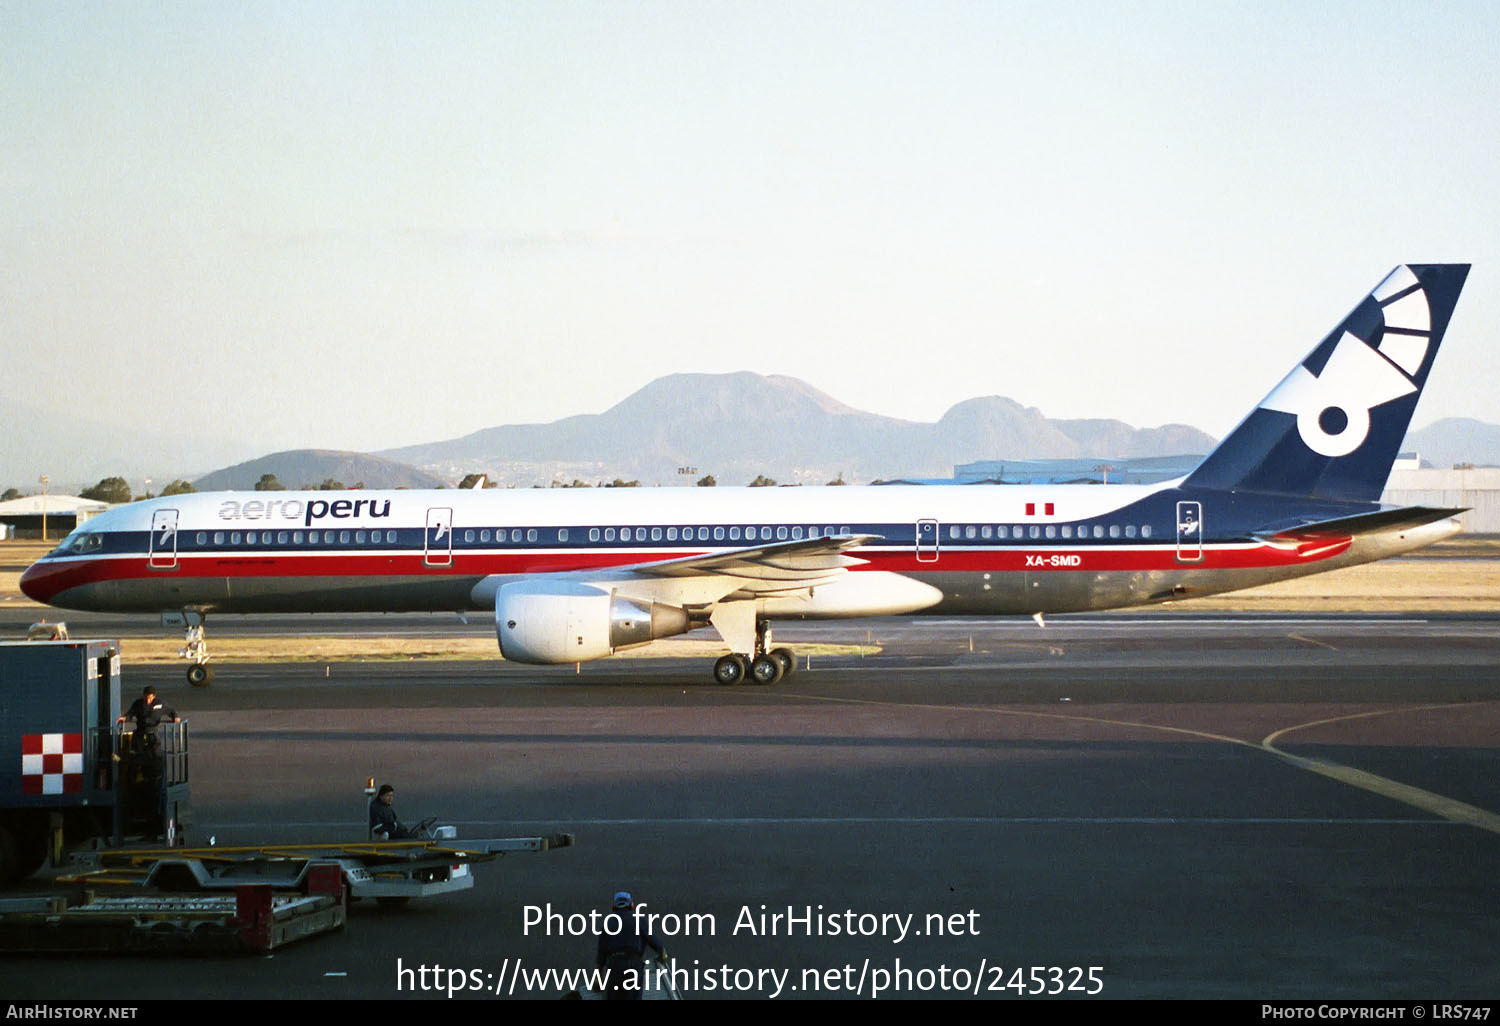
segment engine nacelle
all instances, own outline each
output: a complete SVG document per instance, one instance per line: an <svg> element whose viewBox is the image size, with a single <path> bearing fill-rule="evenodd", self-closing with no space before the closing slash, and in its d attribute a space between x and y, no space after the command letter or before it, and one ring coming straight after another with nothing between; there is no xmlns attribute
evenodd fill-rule
<svg viewBox="0 0 1500 1026"><path fill-rule="evenodd" d="M501 653L506 660L534 664L564 664L604 658L620 649L687 632L694 626L684 609L653 602L640 602L592 585L555 581L520 581L499 587L495 597L496 627Z"/></svg>

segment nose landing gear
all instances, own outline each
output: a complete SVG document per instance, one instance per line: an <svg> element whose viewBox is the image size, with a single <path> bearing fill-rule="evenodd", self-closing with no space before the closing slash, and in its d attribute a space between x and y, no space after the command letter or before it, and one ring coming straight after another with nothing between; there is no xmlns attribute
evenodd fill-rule
<svg viewBox="0 0 1500 1026"><path fill-rule="evenodd" d="M204 613L196 610L185 610L181 613L165 612L161 615L163 626L184 628L184 646L179 651L179 656L192 662L186 671L186 678L189 684L195 687L203 687L212 684L214 671L208 664L210 657L206 644Z"/></svg>

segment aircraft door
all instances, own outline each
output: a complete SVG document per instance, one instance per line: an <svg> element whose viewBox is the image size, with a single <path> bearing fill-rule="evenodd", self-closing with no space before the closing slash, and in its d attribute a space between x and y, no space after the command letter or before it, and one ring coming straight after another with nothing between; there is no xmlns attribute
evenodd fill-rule
<svg viewBox="0 0 1500 1026"><path fill-rule="evenodd" d="M174 509L160 509L153 512L151 535L150 533L148 566L154 570L177 570L177 537L178 511Z"/></svg>
<svg viewBox="0 0 1500 1026"><path fill-rule="evenodd" d="M1176 506L1176 532L1177 542L1176 557L1179 562L1200 562L1203 558L1203 531L1201 503L1194 501L1179 501Z"/></svg>
<svg viewBox="0 0 1500 1026"><path fill-rule="evenodd" d="M424 565L431 567L446 567L452 565L452 508L430 508L427 512L424 546Z"/></svg>
<svg viewBox="0 0 1500 1026"><path fill-rule="evenodd" d="M937 562L939 557L939 525L936 520L928 519L922 519L916 523L916 558L918 562Z"/></svg>

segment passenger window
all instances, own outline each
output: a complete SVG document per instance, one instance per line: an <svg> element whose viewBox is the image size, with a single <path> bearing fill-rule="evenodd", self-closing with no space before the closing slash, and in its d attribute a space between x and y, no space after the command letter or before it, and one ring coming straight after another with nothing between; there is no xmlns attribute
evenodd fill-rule
<svg viewBox="0 0 1500 1026"><path fill-rule="evenodd" d="M473 543L475 540L475 532L471 529L465 530L464 541L467 543Z"/></svg>
<svg viewBox="0 0 1500 1026"><path fill-rule="evenodd" d="M614 541L616 536L616 531L612 527L605 530L604 535L606 541Z"/></svg>
<svg viewBox="0 0 1500 1026"><path fill-rule="evenodd" d="M360 544L366 543L367 538L367 533L362 530L356 532L355 541ZM472 532L468 532L469 538L468 540L472 540Z"/></svg>
<svg viewBox="0 0 1500 1026"><path fill-rule="evenodd" d="M737 526L731 526L729 530L729 539L735 541L740 540L741 531L740 527L736 525Z"/></svg>
<svg viewBox="0 0 1500 1026"><path fill-rule="evenodd" d="M1152 529L1149 524L1141 526L1141 534L1143 538L1150 538L1152 535Z"/></svg>
<svg viewBox="0 0 1500 1026"><path fill-rule="evenodd" d="M1127 525L1125 529L1126 538L1136 538L1136 525Z"/></svg>
<svg viewBox="0 0 1500 1026"><path fill-rule="evenodd" d="M799 526L792 527L792 538L795 540L800 540L803 535L803 529Z"/></svg>
<svg viewBox="0 0 1500 1026"><path fill-rule="evenodd" d="M521 529L511 529L511 542L516 543L520 543L522 539L522 533Z"/></svg>
<svg viewBox="0 0 1500 1026"><path fill-rule="evenodd" d="M339 533L339 542L342 544L348 544L350 540L350 532L346 530Z"/></svg>
<svg viewBox="0 0 1500 1026"><path fill-rule="evenodd" d="M977 536L977 530L975 526L971 525L967 525L964 530L964 535L967 540L974 540Z"/></svg>
<svg viewBox="0 0 1500 1026"><path fill-rule="evenodd" d="M232 532L230 536L230 544L237 545L241 543L242 537L240 532Z"/></svg>
<svg viewBox="0 0 1500 1026"><path fill-rule="evenodd" d="M786 540L788 536L788 532L786 526L781 526L776 529L776 536L778 540Z"/></svg>
<svg viewBox="0 0 1500 1026"><path fill-rule="evenodd" d="M295 531L293 534L293 543L301 545L304 541L304 533L300 531Z"/></svg>
<svg viewBox="0 0 1500 1026"><path fill-rule="evenodd" d="M1056 537L1056 529L1054 525L1047 525L1045 528L1045 538L1052 539Z"/></svg>
<svg viewBox="0 0 1500 1026"><path fill-rule="evenodd" d="M1032 539L1038 539L1040 536L1040 528L1036 524L1029 527L1029 537Z"/></svg>
<svg viewBox="0 0 1500 1026"><path fill-rule="evenodd" d="M197 532L195 539L196 543L199 547L205 545L207 541L207 536L206 532Z"/></svg>
<svg viewBox="0 0 1500 1026"><path fill-rule="evenodd" d="M277 537L277 544L286 544L288 539L287 532L278 532Z"/></svg>
<svg viewBox="0 0 1500 1026"><path fill-rule="evenodd" d="M489 529L485 529L480 532L480 541L483 543L488 543L491 539L491 532Z"/></svg>
<svg viewBox="0 0 1500 1026"><path fill-rule="evenodd" d="M705 527L699 527L697 530L697 540L704 541L708 540L708 529Z"/></svg>
<svg viewBox="0 0 1500 1026"><path fill-rule="evenodd" d="M1073 530L1072 525L1063 525L1061 528L1061 536L1065 539L1071 539Z"/></svg>
<svg viewBox="0 0 1500 1026"><path fill-rule="evenodd" d="M1109 526L1109 538L1116 539L1120 537L1120 528L1118 524L1113 524Z"/></svg>
<svg viewBox="0 0 1500 1026"><path fill-rule="evenodd" d="M724 539L725 533L724 528L720 527L715 527L713 531L713 536L715 541L719 541Z"/></svg>
<svg viewBox="0 0 1500 1026"><path fill-rule="evenodd" d="M662 529L658 527L651 528L651 541L661 541L663 537L663 533Z"/></svg>
<svg viewBox="0 0 1500 1026"><path fill-rule="evenodd" d="M560 528L558 531L558 541L564 543L569 540L569 529L565 528Z"/></svg>
<svg viewBox="0 0 1500 1026"><path fill-rule="evenodd" d="M224 532L215 532L213 536L213 541L215 545L222 545L224 541Z"/></svg>
<svg viewBox="0 0 1500 1026"><path fill-rule="evenodd" d="M526 536L527 541L533 543L537 541L538 537L538 533L536 529L527 529Z"/></svg>
<svg viewBox="0 0 1500 1026"><path fill-rule="evenodd" d="M676 541L678 537L678 531L676 527L669 527L667 530L667 541Z"/></svg>
<svg viewBox="0 0 1500 1026"><path fill-rule="evenodd" d="M990 525L983 525L980 530L981 538L984 540L988 540L992 538L993 534L993 527Z"/></svg>
<svg viewBox="0 0 1500 1026"><path fill-rule="evenodd" d="M1093 536L1097 539L1104 537L1104 526L1097 524L1093 526Z"/></svg>

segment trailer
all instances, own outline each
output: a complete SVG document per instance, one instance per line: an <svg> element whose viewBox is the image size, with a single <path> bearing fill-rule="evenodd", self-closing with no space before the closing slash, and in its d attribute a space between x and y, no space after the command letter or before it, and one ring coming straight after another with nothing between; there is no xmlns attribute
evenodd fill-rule
<svg viewBox="0 0 1500 1026"><path fill-rule="evenodd" d="M9 886L34 872L49 859L60 865L66 852L83 845L162 840L168 845L179 843L190 823L188 724L163 722L153 734L117 729L121 709L120 645L111 639L0 643L0 754L0 783L0 887Z"/></svg>
<svg viewBox="0 0 1500 1026"><path fill-rule="evenodd" d="M58 895L0 898L0 948L15 953L51 954L165 952L200 953L267 952L291 942L343 927L347 918L346 895L337 865L313 866L300 893L277 893L270 884L241 884L230 894L152 894L105 895L90 891L74 899Z"/></svg>
<svg viewBox="0 0 1500 1026"><path fill-rule="evenodd" d="M426 840L218 846L194 848L101 850L74 854L74 871L58 880L93 887L134 887L181 892L228 890L247 883L266 883L278 890L303 890L313 866L336 864L352 899L373 898L385 903L403 903L408 900L470 889L475 885L471 867L517 852L543 852L573 845L573 834L465 840L447 837Z"/></svg>

